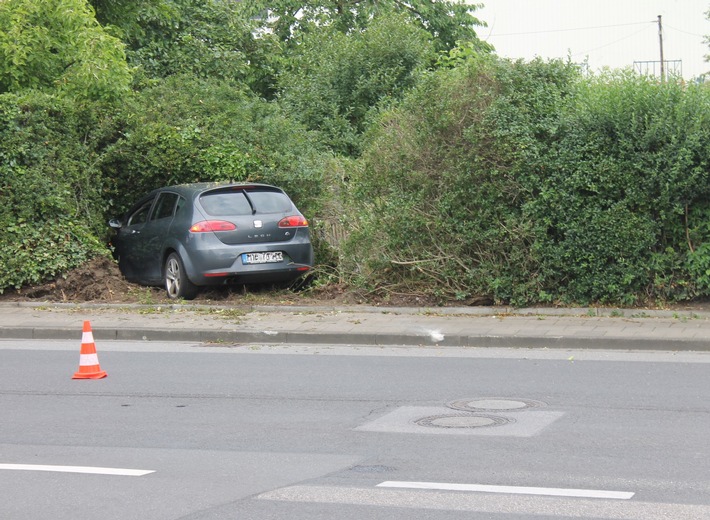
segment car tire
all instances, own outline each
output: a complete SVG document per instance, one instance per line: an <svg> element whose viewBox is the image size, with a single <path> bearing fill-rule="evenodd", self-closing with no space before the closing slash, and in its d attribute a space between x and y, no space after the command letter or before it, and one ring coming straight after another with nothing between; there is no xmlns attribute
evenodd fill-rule
<svg viewBox="0 0 710 520"><path fill-rule="evenodd" d="M166 260L164 271L164 277L165 287L169 298L174 299L182 299L189 300L194 299L198 292L198 287L191 282L187 277L182 260L177 253L171 253Z"/></svg>

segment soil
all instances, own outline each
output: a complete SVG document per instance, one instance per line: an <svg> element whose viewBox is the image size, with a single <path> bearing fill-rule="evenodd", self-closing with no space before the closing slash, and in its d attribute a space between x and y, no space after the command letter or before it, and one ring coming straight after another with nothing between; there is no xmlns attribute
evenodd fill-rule
<svg viewBox="0 0 710 520"><path fill-rule="evenodd" d="M121 303L158 304L171 303L162 287L147 287L126 281L113 260L106 257L96 257L63 277L37 286L25 287L19 290L8 290L0 295L0 302L23 301L74 303ZM420 307L438 307L447 306L446 302L437 301L422 295L412 294L388 294L386 299L333 284L322 287L306 287L302 284L296 287L266 285L231 286L203 289L192 303L199 304L232 305L246 304L259 305L349 305L363 304L378 306ZM706 299L671 305L657 305L644 307L648 309L660 309L693 311L710 313L710 299ZM450 302L456 306L489 306L493 303L485 297L462 302Z"/></svg>

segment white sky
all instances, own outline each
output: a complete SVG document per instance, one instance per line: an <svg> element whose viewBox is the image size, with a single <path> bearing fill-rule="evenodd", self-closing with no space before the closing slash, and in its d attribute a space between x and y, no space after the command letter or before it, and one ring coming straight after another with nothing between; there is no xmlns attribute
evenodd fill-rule
<svg viewBox="0 0 710 520"><path fill-rule="evenodd" d="M571 58L574 63L588 60L591 71L597 71L604 67L616 68L633 67L634 61L660 61L660 48L657 18L662 15L664 60L682 60L682 76L691 79L701 74L710 72L710 62L705 61L705 56L710 54L710 48L703 40L705 35L710 35L710 23L705 14L710 8L710 0L468 0L483 3L484 7L474 14L489 26L477 30L479 37L495 46L498 55L505 57L531 59L537 56L544 58ZM670 63L667 69L672 69L675 65Z"/></svg>

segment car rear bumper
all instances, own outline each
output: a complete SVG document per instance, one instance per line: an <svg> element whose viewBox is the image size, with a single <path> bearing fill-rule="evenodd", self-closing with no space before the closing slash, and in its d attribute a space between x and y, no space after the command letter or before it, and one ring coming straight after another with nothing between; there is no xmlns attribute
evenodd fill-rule
<svg viewBox="0 0 710 520"><path fill-rule="evenodd" d="M199 286L221 285L227 283L257 283L271 281L275 282L292 280L308 272L313 267L313 250L309 240L298 243L291 242L285 243L254 244L253 246L225 247L192 250L185 262L188 278L195 284ZM283 261L257 264L244 264L243 255L248 253L263 252L279 252L283 252Z"/></svg>

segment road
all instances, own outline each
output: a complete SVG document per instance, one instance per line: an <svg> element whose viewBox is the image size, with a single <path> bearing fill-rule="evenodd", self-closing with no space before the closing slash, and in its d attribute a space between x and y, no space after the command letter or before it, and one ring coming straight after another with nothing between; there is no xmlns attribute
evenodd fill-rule
<svg viewBox="0 0 710 520"><path fill-rule="evenodd" d="M323 519L589 519L638 520L710 518L710 386L708 354L692 353L477 349L317 347L106 342L96 346L106 380L71 380L80 358L76 341L4 341L0 341L0 513L3 520L136 519L161 520L272 519L306 520Z"/></svg>

